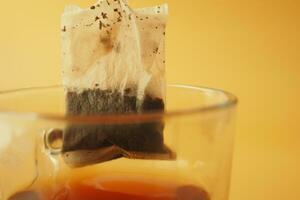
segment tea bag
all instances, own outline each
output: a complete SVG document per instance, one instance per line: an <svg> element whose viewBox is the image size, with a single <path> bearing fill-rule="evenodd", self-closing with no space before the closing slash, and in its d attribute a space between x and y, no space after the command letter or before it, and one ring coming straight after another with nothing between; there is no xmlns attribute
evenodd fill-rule
<svg viewBox="0 0 300 200"><path fill-rule="evenodd" d="M87 9L82 9L76 6L67 7L62 17L62 38L63 84L66 90L67 115L89 115L139 113L163 111L165 106L165 31L167 16L167 4L150 8L134 9L129 8L125 0L100 0L94 5ZM114 124L92 125L70 125L66 128L63 141L63 156L66 163L71 166L76 167L94 164L122 157L144 159L172 159L176 156L164 144L163 132L164 126L162 121L121 125Z"/></svg>

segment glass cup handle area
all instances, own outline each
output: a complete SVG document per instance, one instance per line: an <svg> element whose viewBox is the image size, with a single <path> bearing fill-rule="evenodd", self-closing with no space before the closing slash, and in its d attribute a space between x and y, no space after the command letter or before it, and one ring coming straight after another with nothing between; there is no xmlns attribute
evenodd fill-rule
<svg viewBox="0 0 300 200"><path fill-rule="evenodd" d="M44 141L45 147L49 151L51 155L58 155L62 152L63 138L63 131L60 129L52 129L45 131L44 137Z"/></svg>

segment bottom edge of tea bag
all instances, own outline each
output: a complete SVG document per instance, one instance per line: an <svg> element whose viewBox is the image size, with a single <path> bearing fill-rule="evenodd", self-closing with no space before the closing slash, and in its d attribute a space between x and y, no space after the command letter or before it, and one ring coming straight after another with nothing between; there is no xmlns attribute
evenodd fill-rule
<svg viewBox="0 0 300 200"><path fill-rule="evenodd" d="M115 145L111 146L97 149L93 150L80 150L65 152L62 155L63 159L68 166L72 168L83 167L91 165L98 164L110 161L121 158L133 159L150 160L176 160L177 154L165 145L163 152L154 152L156 153L148 152L128 151L121 148Z"/></svg>

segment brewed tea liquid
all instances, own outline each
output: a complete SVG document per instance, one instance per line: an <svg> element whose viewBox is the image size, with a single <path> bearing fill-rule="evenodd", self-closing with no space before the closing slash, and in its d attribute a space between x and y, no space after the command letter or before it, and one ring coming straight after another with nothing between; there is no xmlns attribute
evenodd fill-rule
<svg viewBox="0 0 300 200"><path fill-rule="evenodd" d="M62 186L57 186L53 189L41 186L39 189L34 189L17 193L8 200L210 200L208 193L202 188L191 185L177 185L172 182L168 183L164 183L145 180L112 180L106 180L102 181L96 178L79 181L69 183Z"/></svg>

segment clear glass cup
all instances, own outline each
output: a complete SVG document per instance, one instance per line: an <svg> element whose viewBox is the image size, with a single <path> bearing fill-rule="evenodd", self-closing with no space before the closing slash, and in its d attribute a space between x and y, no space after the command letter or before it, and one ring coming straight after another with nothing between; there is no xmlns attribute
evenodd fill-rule
<svg viewBox="0 0 300 200"><path fill-rule="evenodd" d="M67 116L65 110L64 89L59 86L22 89L12 91L0 92L0 200L12 199L10 197L17 192L24 191L38 190L43 187L47 188L48 197L43 199L68 199L67 194L71 192L70 185L72 181L77 180L87 183L121 179L135 181L153 181L160 184L182 186L194 186L201 189L208 197L192 197L183 190L182 195L184 200L194 199L205 200L228 200L234 133L235 114L237 99L231 94L220 90L180 85L169 85L167 90L166 113L155 113L91 116ZM72 168L66 165L61 155L62 139L66 127L70 125L101 126L117 126L155 123L164 121L164 143L174 154L173 159L136 159L120 158L86 167ZM150 192L154 199L159 196L160 190L152 188ZM131 188L130 183L125 187L138 193L146 188ZM32 200L24 197L23 199L15 198L21 200Z"/></svg>

